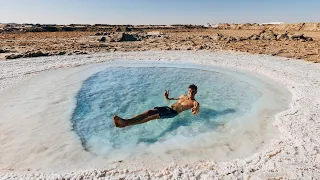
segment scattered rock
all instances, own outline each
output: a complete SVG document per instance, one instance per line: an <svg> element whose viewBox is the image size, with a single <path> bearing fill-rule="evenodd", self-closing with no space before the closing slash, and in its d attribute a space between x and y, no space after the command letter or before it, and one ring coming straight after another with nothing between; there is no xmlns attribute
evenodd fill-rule
<svg viewBox="0 0 320 180"><path fill-rule="evenodd" d="M56 32L60 30L56 27L54 26L53 26L44 26L42 27L44 31L49 32Z"/></svg>
<svg viewBox="0 0 320 180"><path fill-rule="evenodd" d="M278 34L277 36L277 40L289 40L288 32L283 33L285 34Z"/></svg>
<svg viewBox="0 0 320 180"><path fill-rule="evenodd" d="M65 55L67 53L63 51L62 51L57 54L59 55Z"/></svg>
<svg viewBox="0 0 320 180"><path fill-rule="evenodd" d="M89 54L87 52L79 51L75 51L72 53L78 55L85 54Z"/></svg>
<svg viewBox="0 0 320 180"><path fill-rule="evenodd" d="M125 27L125 31L128 32L132 31L132 28L129 27Z"/></svg>
<svg viewBox="0 0 320 180"><path fill-rule="evenodd" d="M7 59L16 59L24 57L23 56L23 54L12 54L4 57Z"/></svg>
<svg viewBox="0 0 320 180"><path fill-rule="evenodd" d="M246 39L251 40L259 40L260 38L260 36L255 34L254 34L250 36Z"/></svg>
<svg viewBox="0 0 320 180"><path fill-rule="evenodd" d="M122 36L122 33L117 33L111 32L108 37L110 42L119 42Z"/></svg>
<svg viewBox="0 0 320 180"><path fill-rule="evenodd" d="M0 53L7 53L11 51L4 49L0 49Z"/></svg>
<svg viewBox="0 0 320 180"><path fill-rule="evenodd" d="M102 37L99 41L100 42L105 42L106 41L106 37Z"/></svg>
<svg viewBox="0 0 320 180"><path fill-rule="evenodd" d="M126 27L128 26L123 27L125 26L118 27L120 26L115 26L117 27L112 28L111 32L131 32L132 31L132 27Z"/></svg>
<svg viewBox="0 0 320 180"><path fill-rule="evenodd" d="M70 32L70 31L74 31L75 29L75 28L68 26L64 26L60 29L63 31Z"/></svg>
<svg viewBox="0 0 320 180"><path fill-rule="evenodd" d="M229 36L226 38L227 42L233 42L238 40L236 38L232 36Z"/></svg>
<svg viewBox="0 0 320 180"><path fill-rule="evenodd" d="M264 30L261 30L258 34L259 37L266 32L266 29L262 29Z"/></svg>
<svg viewBox="0 0 320 180"><path fill-rule="evenodd" d="M313 41L313 38L311 37L305 36L302 34L296 34L291 36L287 35L290 33L286 31L285 33L281 34L277 34L275 33L271 30L263 30L258 34L254 34L246 38L236 36L236 37L231 36L227 36L220 33L217 33L217 40L222 41L232 42L235 41L254 40L292 40L307 41Z"/></svg>
<svg viewBox="0 0 320 180"><path fill-rule="evenodd" d="M223 39L224 37L224 35L220 33L217 33L217 39L218 41Z"/></svg>
<svg viewBox="0 0 320 180"><path fill-rule="evenodd" d="M43 32L44 30L40 27L31 27L30 28L26 28L25 27L24 32Z"/></svg>
<svg viewBox="0 0 320 180"><path fill-rule="evenodd" d="M198 50L203 50L204 48L204 46L202 45L200 45L195 48Z"/></svg>
<svg viewBox="0 0 320 180"><path fill-rule="evenodd" d="M303 41L313 41L313 38L312 37L304 36L304 34L295 34L289 37L290 40L295 40L300 41L298 40Z"/></svg>
<svg viewBox="0 0 320 180"><path fill-rule="evenodd" d="M245 38L237 36L235 38L236 41L241 41L245 40Z"/></svg>
<svg viewBox="0 0 320 180"><path fill-rule="evenodd" d="M37 51L30 51L32 52L27 52L19 54L12 54L4 57L7 59L14 59L21 58L36 57L40 57L47 56L56 55L58 54L51 54L47 52ZM65 54L65 52L64 52L60 52L58 55L63 55L63 53Z"/></svg>
<svg viewBox="0 0 320 180"><path fill-rule="evenodd" d="M115 27L110 31L115 32L121 32L121 28L119 27Z"/></svg>
<svg viewBox="0 0 320 180"><path fill-rule="evenodd" d="M217 40L231 42L240 40L239 41L241 40L242 42L243 38L238 37L228 36L218 33L217 34Z"/></svg>
<svg viewBox="0 0 320 180"><path fill-rule="evenodd" d="M313 38L311 37L305 36L305 40L308 41L313 41Z"/></svg>
<svg viewBox="0 0 320 180"><path fill-rule="evenodd" d="M125 41L138 41L139 39L140 38L136 35L123 33L121 38L120 41L120 42Z"/></svg>
<svg viewBox="0 0 320 180"><path fill-rule="evenodd" d="M23 57L38 57L47 56L50 54L48 53L43 53L42 51L39 51L35 52L28 52L23 55Z"/></svg>
<svg viewBox="0 0 320 180"><path fill-rule="evenodd" d="M142 40L143 37L140 36L136 34L119 33L118 33L113 33L109 35L110 38L110 42L118 42L133 41L138 41Z"/></svg>
<svg viewBox="0 0 320 180"><path fill-rule="evenodd" d="M305 35L301 33L297 33L295 34L290 36L290 40L298 40L300 39Z"/></svg>
<svg viewBox="0 0 320 180"><path fill-rule="evenodd" d="M267 30L269 31L265 31L260 34L260 40L276 40L277 39L277 35L271 30Z"/></svg>

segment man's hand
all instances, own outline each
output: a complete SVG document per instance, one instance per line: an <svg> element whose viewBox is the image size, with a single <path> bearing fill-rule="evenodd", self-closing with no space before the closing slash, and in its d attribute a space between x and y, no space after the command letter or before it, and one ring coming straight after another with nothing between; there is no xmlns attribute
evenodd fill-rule
<svg viewBox="0 0 320 180"><path fill-rule="evenodd" d="M168 98L169 96L169 90L165 90L164 96L166 99L170 99Z"/></svg>
<svg viewBox="0 0 320 180"><path fill-rule="evenodd" d="M164 97L168 100L181 100L179 99L183 96L181 96L178 98L169 98L169 90L165 90Z"/></svg>
<svg viewBox="0 0 320 180"><path fill-rule="evenodd" d="M200 104L196 101L195 100L193 108L191 109L193 114L195 115L199 113L200 109L198 108L200 108Z"/></svg>

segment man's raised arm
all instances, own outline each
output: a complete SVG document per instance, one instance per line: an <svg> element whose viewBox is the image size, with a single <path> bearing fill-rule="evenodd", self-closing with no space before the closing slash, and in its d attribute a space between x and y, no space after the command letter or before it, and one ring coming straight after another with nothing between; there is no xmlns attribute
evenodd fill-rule
<svg viewBox="0 0 320 180"><path fill-rule="evenodd" d="M169 90L165 90L164 97L168 100L178 100L181 98L169 98Z"/></svg>
<svg viewBox="0 0 320 180"><path fill-rule="evenodd" d="M194 105L192 109L191 110L194 115L198 114L200 110L200 104L196 101L194 101Z"/></svg>

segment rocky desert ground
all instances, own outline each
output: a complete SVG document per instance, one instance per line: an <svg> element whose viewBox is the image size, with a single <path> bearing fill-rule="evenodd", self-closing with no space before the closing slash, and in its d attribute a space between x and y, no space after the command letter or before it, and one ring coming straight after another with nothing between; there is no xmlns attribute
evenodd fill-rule
<svg viewBox="0 0 320 180"><path fill-rule="evenodd" d="M319 132L320 76L320 23L299 23L295 24L223 24L202 26L188 25L144 25L140 26L122 25L51 25L29 24L0 24L0 94L1 123L0 128L2 143L0 150L0 179L320 179L320 136ZM137 61L144 60L158 60L163 63L168 61L183 62L237 69L265 76L286 86L292 95L292 100L287 110L276 115L273 126L279 129L279 137L264 144L262 149L251 156L223 162L213 160L180 166L174 162L163 168L152 170L148 168L122 168L123 161L114 162L115 168L107 168L104 160L84 151L71 129L68 112L73 104L72 98L61 98L61 94L70 97L77 91L81 82L77 76L67 76L72 83L64 84L62 76L67 77L63 73L59 76L46 76L54 79L47 80L40 74L52 69L59 69L64 72L79 71L75 67L97 63L107 63L118 60ZM53 111L58 116L53 116L47 105L53 101ZM63 91L65 87L72 87L74 91ZM43 100L48 100L48 104L38 104ZM84 78L88 77L82 73L79 73ZM79 80L76 85L74 79ZM60 90L53 90L57 86Z"/></svg>
<svg viewBox="0 0 320 180"><path fill-rule="evenodd" d="M53 56L58 55L87 54L97 52L131 51L164 50L188 50L192 51L205 50L213 51L218 50L228 50L246 52L254 54L264 54L300 59L317 63L320 62L320 23L299 23L297 24L265 24L261 25L257 24L218 24L214 26L178 25L164 26L166 25L138 25L134 26L130 25L105 25L101 24L91 25L72 25L64 26L60 25L18 24L4 24L0 25L0 60L6 60L27 57Z"/></svg>

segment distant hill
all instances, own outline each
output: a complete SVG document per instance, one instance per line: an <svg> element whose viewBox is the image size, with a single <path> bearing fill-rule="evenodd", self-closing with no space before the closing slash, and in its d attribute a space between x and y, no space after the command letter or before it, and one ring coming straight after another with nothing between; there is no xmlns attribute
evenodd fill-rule
<svg viewBox="0 0 320 180"><path fill-rule="evenodd" d="M320 31L320 23L304 23L286 24L278 22L275 22L275 24L270 23L262 24L253 23L239 24L226 24L228 23L219 24L212 26L213 28L225 30L259 30L268 29L282 31Z"/></svg>
<svg viewBox="0 0 320 180"><path fill-rule="evenodd" d="M119 28L123 30L120 31L126 31L127 28L134 31L138 31L152 29L192 29L211 28L225 30L258 30L269 29L277 31L320 31L320 23L303 23L287 24L280 22L269 22L260 24L256 23L234 24L223 23L217 24L212 24L208 23L204 25L179 24L167 25L120 25L98 24L93 25L85 24L73 24L67 25L45 24L28 24L4 23L0 24L0 33L25 32L44 32L79 31L111 31L115 28Z"/></svg>

